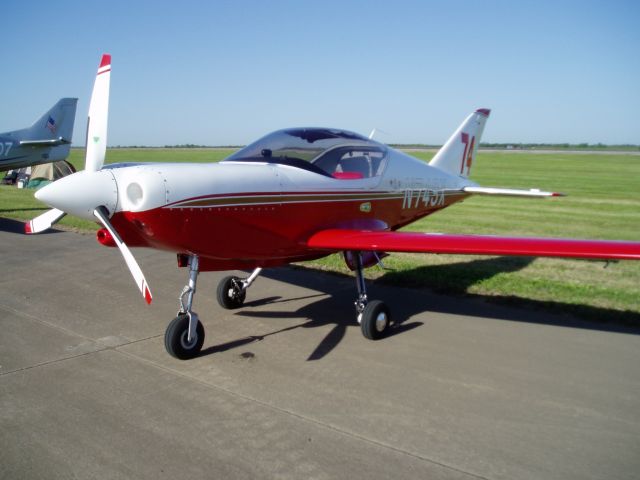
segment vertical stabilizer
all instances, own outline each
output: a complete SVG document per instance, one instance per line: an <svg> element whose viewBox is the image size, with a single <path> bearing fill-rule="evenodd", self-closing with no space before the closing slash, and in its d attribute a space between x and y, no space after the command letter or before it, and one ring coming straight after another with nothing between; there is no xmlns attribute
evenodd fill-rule
<svg viewBox="0 0 640 480"><path fill-rule="evenodd" d="M56 140L60 140L64 143L71 143L74 123L77 100L76 98L62 98L58 102L27 129L23 136L22 140L43 140L47 139Z"/></svg>
<svg viewBox="0 0 640 480"><path fill-rule="evenodd" d="M470 174L471 168L474 161L486 121L490 113L490 109L479 109L469 115L455 132L437 153L429 164L454 175L458 175L467 178Z"/></svg>

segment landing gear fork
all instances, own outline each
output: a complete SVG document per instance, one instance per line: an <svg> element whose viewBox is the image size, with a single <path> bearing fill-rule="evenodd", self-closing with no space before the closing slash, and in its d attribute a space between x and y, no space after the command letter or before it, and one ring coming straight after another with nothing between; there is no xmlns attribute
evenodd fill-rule
<svg viewBox="0 0 640 480"><path fill-rule="evenodd" d="M176 317L169 324L165 333L165 347L168 353L176 358L184 360L196 357L199 354L204 342L204 338L205 334L204 329L196 313L192 311L193 298L196 291L197 279L199 271L199 261L197 255L192 255L189 259L189 280L187 285L183 289L179 299L180 304L180 308Z"/></svg>
<svg viewBox="0 0 640 480"><path fill-rule="evenodd" d="M191 342L195 333L198 320L197 314L192 311L193 298L196 292L197 279L199 272L199 260L197 255L191 255L189 261L189 277L188 284L184 287L179 299L180 305L180 309L177 315L187 315L189 318L189 323L187 341Z"/></svg>

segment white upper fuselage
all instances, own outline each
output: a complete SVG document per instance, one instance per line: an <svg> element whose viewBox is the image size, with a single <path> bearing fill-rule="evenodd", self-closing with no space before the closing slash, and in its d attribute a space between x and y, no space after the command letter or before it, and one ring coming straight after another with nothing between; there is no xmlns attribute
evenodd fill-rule
<svg viewBox="0 0 640 480"><path fill-rule="evenodd" d="M207 164L171 163L115 164L105 166L101 172L81 172L59 180L47 188L65 191L63 202L56 202L59 208L71 214L93 221L94 202L104 204L112 215L118 212L140 212L163 208L188 208L199 208L192 201L211 197L265 194L285 195L289 194L330 192L335 193L371 193L376 192L395 193L404 196L408 194L415 200L419 192L427 192L427 197L432 194L460 191L464 187L476 184L465 178L453 176L399 151L389 149L387 163L381 175L369 178L353 179L336 179L299 168L275 163L220 162ZM38 197L44 200L55 193L43 192ZM86 199L93 196L99 197L93 202Z"/></svg>

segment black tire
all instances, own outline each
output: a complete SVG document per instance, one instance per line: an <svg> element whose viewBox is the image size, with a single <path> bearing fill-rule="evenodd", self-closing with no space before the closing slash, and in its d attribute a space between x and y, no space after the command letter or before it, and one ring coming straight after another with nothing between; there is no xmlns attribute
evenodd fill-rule
<svg viewBox="0 0 640 480"><path fill-rule="evenodd" d="M361 323L362 332L365 337L372 340L377 340L384 337L388 330L391 324L391 317L389 309L382 301L374 300L367 304L362 314Z"/></svg>
<svg viewBox="0 0 640 480"><path fill-rule="evenodd" d="M239 308L243 305L246 295L246 290L241 289L241 284L242 280L239 278L234 276L229 276L222 279L218 285L217 290L217 299L220 306L226 309L235 309Z"/></svg>
<svg viewBox="0 0 640 480"><path fill-rule="evenodd" d="M197 357L202 348L204 342L205 334L204 327L198 319L195 336L190 344L187 342L189 323L189 317L185 314L180 314L168 324L165 334L165 347L168 353L175 358L185 360Z"/></svg>

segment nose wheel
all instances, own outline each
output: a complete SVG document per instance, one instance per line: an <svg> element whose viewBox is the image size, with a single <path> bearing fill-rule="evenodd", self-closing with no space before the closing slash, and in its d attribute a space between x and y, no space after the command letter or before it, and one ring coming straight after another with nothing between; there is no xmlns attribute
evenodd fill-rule
<svg viewBox="0 0 640 480"><path fill-rule="evenodd" d="M196 291L197 278L199 273L199 258L195 255L189 256L189 279L188 283L184 288L180 296L180 309L176 317L169 324L165 333L165 347L168 353L175 358L184 360L196 357L200 352L204 343L205 333L204 328L196 313L192 311L193 298Z"/></svg>
<svg viewBox="0 0 640 480"><path fill-rule="evenodd" d="M205 335L204 328L194 312L187 314L180 314L173 320L169 324L165 333L165 348L170 355L181 360L191 359L197 356L201 350L204 342ZM189 323L195 316L196 327L193 333L189 336Z"/></svg>

